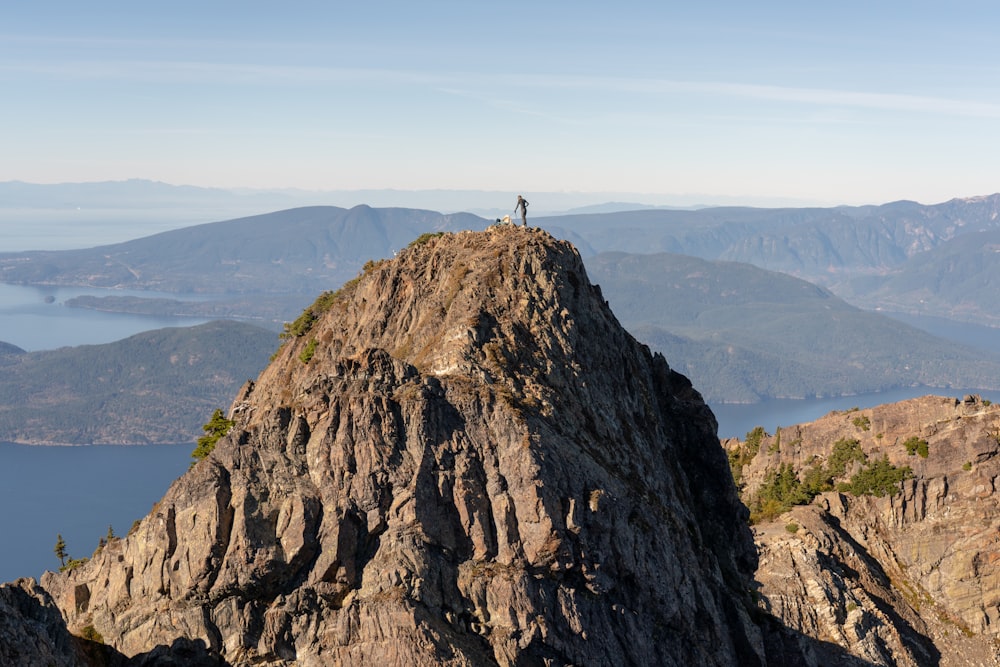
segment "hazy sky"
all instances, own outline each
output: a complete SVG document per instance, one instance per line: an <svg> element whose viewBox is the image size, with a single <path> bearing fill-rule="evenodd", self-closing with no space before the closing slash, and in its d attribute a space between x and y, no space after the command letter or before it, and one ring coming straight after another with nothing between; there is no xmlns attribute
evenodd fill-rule
<svg viewBox="0 0 1000 667"><path fill-rule="evenodd" d="M1000 191L1000 2L630 2L460 1L354 2L93 2L33 0L0 5L0 179L45 183L143 178L202 186L324 189L475 189L521 191L589 191L792 198L819 203L878 203L905 198L927 203Z"/></svg>

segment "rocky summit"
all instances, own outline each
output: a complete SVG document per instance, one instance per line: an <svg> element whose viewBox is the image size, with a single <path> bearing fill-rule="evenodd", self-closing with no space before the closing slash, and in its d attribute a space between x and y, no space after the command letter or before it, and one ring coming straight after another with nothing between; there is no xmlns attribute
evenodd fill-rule
<svg viewBox="0 0 1000 667"><path fill-rule="evenodd" d="M423 236L394 259L369 263L358 278L321 298L286 329L285 340L269 367L238 394L229 414L235 424L210 455L179 479L126 537L113 539L86 563L63 574L46 573L38 590L19 581L18 595L49 614L54 603L78 643L111 664L366 665L765 665L775 635L761 629L751 590L758 554L716 433L716 420L688 380L624 331L587 275L576 249L538 229L497 226L484 231ZM45 649L55 655L68 640L53 630Z"/></svg>

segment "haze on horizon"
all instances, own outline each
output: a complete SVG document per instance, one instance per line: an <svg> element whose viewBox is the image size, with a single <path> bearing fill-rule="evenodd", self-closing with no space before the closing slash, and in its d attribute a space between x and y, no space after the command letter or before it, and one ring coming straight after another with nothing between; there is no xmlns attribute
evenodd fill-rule
<svg viewBox="0 0 1000 667"><path fill-rule="evenodd" d="M148 4L109 2L83 5L61 0L4 7L0 24L0 79L5 101L0 112L0 181L47 183L142 179L208 187L337 191L366 189L634 193L679 200L722 198L728 203L868 204L907 199L930 203L1000 191L994 155L1000 154L1000 87L995 85L1000 63L993 33L1000 7L989 2L769 3L548 3L383 2L362 4L233 2Z"/></svg>

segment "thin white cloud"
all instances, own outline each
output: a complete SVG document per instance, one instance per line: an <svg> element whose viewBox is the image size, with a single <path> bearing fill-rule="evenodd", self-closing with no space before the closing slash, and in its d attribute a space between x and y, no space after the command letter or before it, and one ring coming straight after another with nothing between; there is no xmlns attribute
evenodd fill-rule
<svg viewBox="0 0 1000 667"><path fill-rule="evenodd" d="M558 88L598 89L607 92L626 92L651 95L666 94L699 94L795 103L827 107L836 106L891 111L903 111L961 116L1000 117L1000 104L929 96L892 93L877 93L832 89L723 82L653 79L529 76L516 79L521 84L535 87Z"/></svg>
<svg viewBox="0 0 1000 667"><path fill-rule="evenodd" d="M969 117L1000 118L1000 103L923 95L712 81L690 81L652 78L604 77L468 72L434 72L410 69L290 65L270 65L248 62L224 62L205 60L140 60L136 59L0 61L0 73L25 74L82 80L98 79L200 84L231 83L250 85L300 85L364 83L374 85L412 85L432 87L449 94L477 98L494 106L520 113L551 115L514 104L502 92L527 88L550 90L577 90L608 94L625 93L654 96L697 95L780 102L829 108L834 107Z"/></svg>
<svg viewBox="0 0 1000 667"><path fill-rule="evenodd" d="M989 103L916 95L889 93L877 93L814 88L793 88L762 85L697 83L697 89L707 92L741 97L798 103L822 106L839 106L891 111L901 111L961 116L1000 117L1000 104Z"/></svg>

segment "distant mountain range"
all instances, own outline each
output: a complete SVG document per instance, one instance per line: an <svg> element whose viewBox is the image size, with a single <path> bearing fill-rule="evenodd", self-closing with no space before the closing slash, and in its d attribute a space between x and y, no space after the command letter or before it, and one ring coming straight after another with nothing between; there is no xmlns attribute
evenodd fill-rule
<svg viewBox="0 0 1000 667"><path fill-rule="evenodd" d="M126 288L179 293L240 294L279 294L311 292L337 285L355 276L365 260L390 256L422 233L486 228L490 221L468 214L443 215L435 212L410 209L375 209L364 205L348 209L324 206L300 208L173 230L123 243L81 250L39 251L0 254L0 280L7 283L77 285Z"/></svg>
<svg viewBox="0 0 1000 667"><path fill-rule="evenodd" d="M886 274L851 278L838 284L837 291L846 299L865 308L920 314L928 314L1000 328L1000 309L997 304L1000 291L1000 228L984 231L976 231L957 236L911 258Z"/></svg>
<svg viewBox="0 0 1000 667"><path fill-rule="evenodd" d="M346 190L260 189L204 187L171 184L141 179L120 181L44 184L13 181L0 182L0 220L15 219L29 211L48 211L48 219L63 212L105 211L127 210L138 219L168 210L179 220L217 220L242 216L258 212L317 205L329 205L350 208L363 203L378 208L395 207L431 209L446 212L470 212L492 219L512 211L517 194L524 194L532 204L532 212L536 215L575 212L620 211L651 207L691 208L732 204L735 198L700 194L682 195L610 192L563 192L435 189L429 190L374 189ZM745 205L802 205L794 200L760 199L756 201L741 196L739 203ZM216 214L214 218L203 218L205 212Z"/></svg>
<svg viewBox="0 0 1000 667"><path fill-rule="evenodd" d="M1000 388L1000 356L946 341L899 321L852 306L825 289L797 278L742 263L713 261L666 253L650 254L604 253L587 258L586 265L591 279L599 283L615 314L633 334L664 354L676 369L686 374L710 401L751 402L774 397L796 398L875 392L903 386Z"/></svg>
<svg viewBox="0 0 1000 667"><path fill-rule="evenodd" d="M536 221L554 233L575 242L585 256L613 250L634 253L667 252L714 260L738 261L799 277L827 287L850 302L871 309L881 308L910 314L931 315L1000 327L1000 314L996 307L996 289L1000 268L1000 194L927 205L904 201L879 206L769 209L743 208L711 208L696 210L655 210L549 217Z"/></svg>
<svg viewBox="0 0 1000 667"><path fill-rule="evenodd" d="M999 324L995 307L1000 231L1000 194L928 206L903 201L882 206L799 209L718 208L686 211L657 209L528 219L575 243L623 323L691 377L710 400L745 402L770 397L850 394L910 385L997 388L1000 368L991 354L957 345L877 314L853 308L833 294L868 308L946 317L983 324ZM0 281L12 283L120 287L178 293L178 299L143 300L132 297L79 297L71 305L124 312L251 319L275 327L294 318L320 291L335 289L358 274L364 261L389 257L422 233L484 228L493 221L463 213L447 215L427 210L314 206L195 226L117 244L82 250L0 254ZM193 302L183 297L191 293L216 294L216 300ZM780 272L826 286L818 287Z"/></svg>
<svg viewBox="0 0 1000 667"><path fill-rule="evenodd" d="M857 306L916 315L935 316L1000 327L1000 314L993 304L997 270L997 239L1000 232L1000 194L955 199L932 206L905 200L881 205L797 208L696 207L704 201L615 199L616 193L597 193L583 197L565 193L529 193L531 222L575 243L585 257L605 251L678 253L710 260L738 261L793 275L824 286ZM249 210L287 209L208 225L204 236L184 235L188 240L212 246L222 232L238 234L230 239L241 247L220 251L220 261L251 262L269 251L247 247L275 232L273 225L293 225L279 245L286 251L273 261L292 260L261 279L280 278L269 292L287 289L288 274L300 270L337 280L350 278L365 260L389 256L417 233L482 227L510 210L515 195L481 191L405 191L383 190L314 192L287 190L224 190L134 180L119 182L44 185L15 182L0 182L0 225L17 225L21 219L37 224L36 214L41 208L114 218L152 216L204 220L208 212L244 214ZM4 263L0 281L45 281L45 276L20 276ZM418 201L427 203L425 209L354 206L360 200L383 207ZM146 236L168 244L168 252L179 250L182 237ZM95 280L116 279L111 266L98 270ZM191 289L167 278L162 286L171 292ZM291 205L341 203L353 207L317 206L287 210ZM230 283L207 291L240 291ZM214 261L195 250L192 260ZM357 227L340 226L341 219L353 219ZM126 258L119 271L135 263L137 258ZM539 215L552 210L572 211L568 214ZM442 215L437 210L478 212ZM142 245L120 249L141 254ZM241 278L233 263L232 278Z"/></svg>

